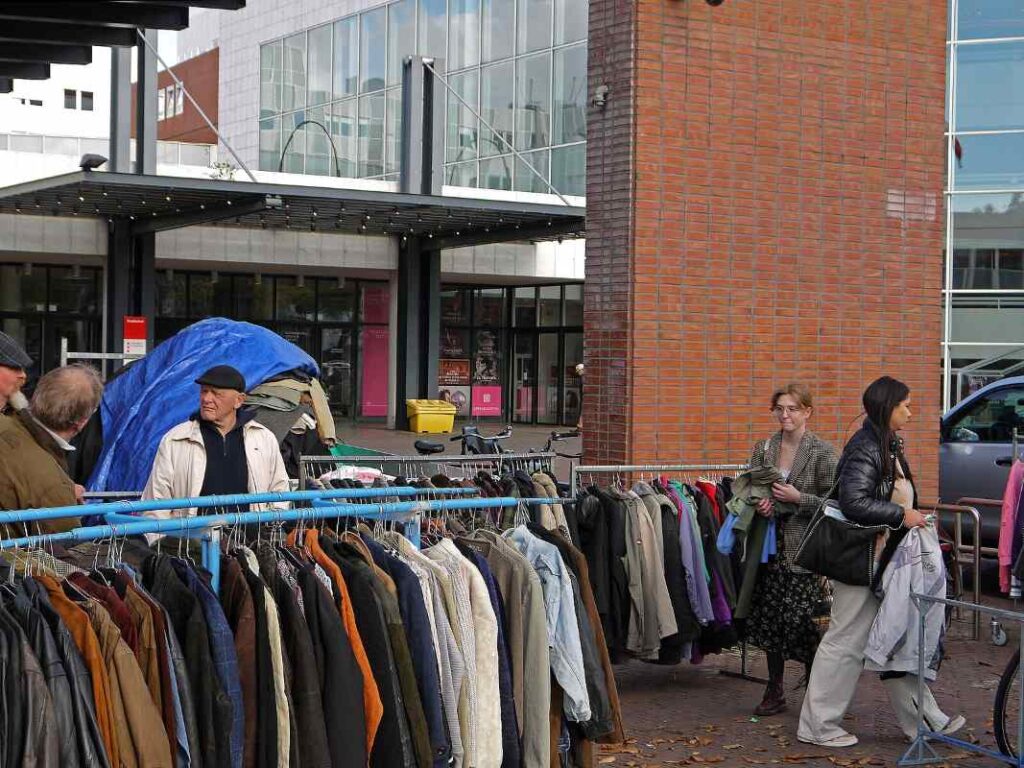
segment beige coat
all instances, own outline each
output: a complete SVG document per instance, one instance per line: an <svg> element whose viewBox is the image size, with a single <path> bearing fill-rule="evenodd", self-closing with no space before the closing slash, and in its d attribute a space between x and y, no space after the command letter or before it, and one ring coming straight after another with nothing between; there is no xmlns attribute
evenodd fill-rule
<svg viewBox="0 0 1024 768"><path fill-rule="evenodd" d="M200 495L206 470L206 454L199 423L191 419L174 427L161 439L150 477L143 492L142 499L166 499L196 497ZM255 421L250 421L242 426L248 472L248 489L249 493L284 492L289 490L288 478L277 441L270 430ZM196 515L195 507L185 510L162 510L145 513L149 517L164 518Z"/></svg>

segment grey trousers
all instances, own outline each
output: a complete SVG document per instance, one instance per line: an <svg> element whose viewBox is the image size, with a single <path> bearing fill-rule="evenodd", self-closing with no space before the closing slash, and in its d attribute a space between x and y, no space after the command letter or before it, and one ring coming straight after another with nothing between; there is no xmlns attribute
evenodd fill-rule
<svg viewBox="0 0 1024 768"><path fill-rule="evenodd" d="M833 601L829 627L816 652L806 693L803 701L797 737L810 741L823 742L847 734L842 727L842 720L853 698L863 668L865 644L880 603L867 587L857 587L832 581ZM917 714L918 680L915 675L885 680L885 687L901 728L908 737L915 738L917 731ZM925 685L922 708L927 723L933 730L939 730L949 722L949 718L939 708L930 690Z"/></svg>

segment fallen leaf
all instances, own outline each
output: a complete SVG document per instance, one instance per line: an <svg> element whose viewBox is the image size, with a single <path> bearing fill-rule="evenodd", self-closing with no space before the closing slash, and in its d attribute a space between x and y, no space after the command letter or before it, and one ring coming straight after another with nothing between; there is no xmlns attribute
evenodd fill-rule
<svg viewBox="0 0 1024 768"><path fill-rule="evenodd" d="M738 744L734 744L724 745L722 748L726 750L732 750L741 749L743 745L736 743Z"/></svg>
<svg viewBox="0 0 1024 768"><path fill-rule="evenodd" d="M614 756L608 756L600 758L599 763L603 765L607 764L611 764L615 762L617 758Z"/></svg>

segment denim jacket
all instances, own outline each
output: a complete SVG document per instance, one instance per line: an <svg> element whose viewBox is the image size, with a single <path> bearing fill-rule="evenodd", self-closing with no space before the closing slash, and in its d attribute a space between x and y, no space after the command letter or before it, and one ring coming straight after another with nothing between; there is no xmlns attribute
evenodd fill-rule
<svg viewBox="0 0 1024 768"><path fill-rule="evenodd" d="M541 540L527 530L526 526L519 526L504 535L525 556L539 576L544 595L552 672L564 692L564 711L569 720L583 722L591 719L590 703L586 685L582 647L569 572L555 546Z"/></svg>

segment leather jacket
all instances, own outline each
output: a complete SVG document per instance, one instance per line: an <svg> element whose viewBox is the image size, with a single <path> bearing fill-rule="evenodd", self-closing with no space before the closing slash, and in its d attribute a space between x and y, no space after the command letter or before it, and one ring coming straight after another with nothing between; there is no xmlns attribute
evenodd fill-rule
<svg viewBox="0 0 1024 768"><path fill-rule="evenodd" d="M837 470L837 489L833 496L837 498L842 514L853 522L865 526L888 526L892 531L877 567L873 587L884 570L895 549L907 532L903 525L905 509L891 500L894 488L894 477L883 469L883 457L877 428L869 420L865 420L862 427L845 445ZM914 507L918 503L916 487L914 493ZM905 459L903 466L905 473L909 474Z"/></svg>

